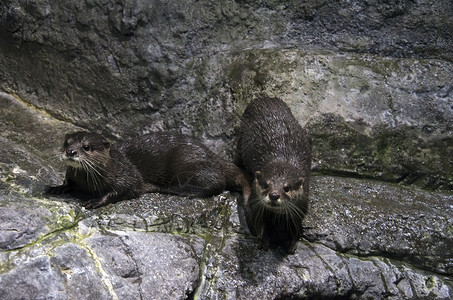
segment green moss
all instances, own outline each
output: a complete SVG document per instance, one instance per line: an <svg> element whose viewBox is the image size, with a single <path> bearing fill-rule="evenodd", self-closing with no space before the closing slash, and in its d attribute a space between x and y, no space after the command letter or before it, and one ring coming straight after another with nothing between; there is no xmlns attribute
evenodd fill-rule
<svg viewBox="0 0 453 300"><path fill-rule="evenodd" d="M428 290L430 290L436 287L437 287L437 281L435 277L430 276L425 279L425 285Z"/></svg>
<svg viewBox="0 0 453 300"><path fill-rule="evenodd" d="M72 209L67 212L62 208L56 207L49 209L55 218L52 223L53 224L55 225L55 228L60 229L72 228L73 227L78 223L81 218L81 214L80 210L72 210Z"/></svg>
<svg viewBox="0 0 453 300"><path fill-rule="evenodd" d="M23 247L19 249L8 250L3 252L8 256L8 260L4 263L0 265L0 274L8 273L17 266L14 258L18 257L22 258L30 256L35 256L34 252L39 249L46 255L51 257L54 256L53 251L57 248L68 243L74 243L84 248L84 240L90 236L91 236L91 232L87 234L81 234L78 229L78 224L74 224L73 226L59 229L43 236Z"/></svg>

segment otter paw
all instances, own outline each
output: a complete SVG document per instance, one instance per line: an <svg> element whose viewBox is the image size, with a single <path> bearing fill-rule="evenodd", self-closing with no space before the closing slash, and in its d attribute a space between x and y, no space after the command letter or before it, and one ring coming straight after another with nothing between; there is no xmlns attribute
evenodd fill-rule
<svg viewBox="0 0 453 300"><path fill-rule="evenodd" d="M47 194L56 195L62 194L68 191L68 188L66 186L62 185L58 186L47 186L45 190L46 195Z"/></svg>
<svg viewBox="0 0 453 300"><path fill-rule="evenodd" d="M258 248L264 250L264 251L268 251L269 249L270 243L268 238L260 238L258 244Z"/></svg>
<svg viewBox="0 0 453 300"><path fill-rule="evenodd" d="M98 202L100 201L88 201L83 204L83 206L84 208L89 209L93 209L97 208L102 205Z"/></svg>
<svg viewBox="0 0 453 300"><path fill-rule="evenodd" d="M285 249L288 255L289 254L294 254L297 248L297 242L290 242L285 248Z"/></svg>
<svg viewBox="0 0 453 300"><path fill-rule="evenodd" d="M83 205L86 209L94 209L107 204L111 202L111 195L109 194L106 195L98 199L94 199L90 200Z"/></svg>

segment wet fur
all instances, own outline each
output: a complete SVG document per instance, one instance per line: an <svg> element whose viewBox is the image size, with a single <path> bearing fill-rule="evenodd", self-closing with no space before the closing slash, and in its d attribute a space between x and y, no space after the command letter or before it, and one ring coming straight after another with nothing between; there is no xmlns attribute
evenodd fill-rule
<svg viewBox="0 0 453 300"><path fill-rule="evenodd" d="M81 191L97 197L85 204L85 208L95 208L119 200L135 198L146 192L163 192L189 196L208 196L220 193L225 189L242 190L245 198L249 197L250 189L248 184L239 168L232 164L222 160L205 146L195 139L184 135L164 133L152 133L123 142L112 145L102 136L94 133L81 132L66 135L63 150L67 168L65 180L63 185L49 188L47 192L54 194L69 193L75 191ZM79 162L74 161L70 151L76 151Z"/></svg>
<svg viewBox="0 0 453 300"><path fill-rule="evenodd" d="M237 150L240 162L253 179L251 197L244 204L248 225L252 233L260 238L260 247L267 248L271 245L283 246L289 253L295 252L296 243L300 236L302 227L302 220L307 212L310 172L311 168L311 148L305 130L300 126L288 107L281 99L262 97L253 100L247 107L242 117Z"/></svg>
<svg viewBox="0 0 453 300"><path fill-rule="evenodd" d="M197 140L188 136L180 134L156 133L151 133L120 144L120 148L130 161L138 166L149 191L155 191L171 193L188 196L208 196L220 193L224 190L242 190L247 198L250 193L250 189L246 180L240 169L233 164L222 159ZM149 145L160 145L150 147Z"/></svg>

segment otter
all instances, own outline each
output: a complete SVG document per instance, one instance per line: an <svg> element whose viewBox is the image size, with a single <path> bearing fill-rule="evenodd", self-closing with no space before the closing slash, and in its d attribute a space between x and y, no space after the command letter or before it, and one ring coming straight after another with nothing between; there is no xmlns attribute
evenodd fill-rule
<svg viewBox="0 0 453 300"><path fill-rule="evenodd" d="M238 161L251 178L251 195L244 203L247 224L251 232L260 239L260 248L268 249L269 245L282 246L289 253L295 253L296 243L300 238L302 227L302 219L307 214L308 202L309 184L311 169L311 148L306 132L299 124L286 104L278 98L260 97L251 101L246 108L241 119L237 149Z"/></svg>
<svg viewBox="0 0 453 300"><path fill-rule="evenodd" d="M248 199L250 192L250 187L241 170L233 164L221 159L198 140L182 134L163 133L155 132L114 144L113 145L100 134L81 131L66 135L63 147L63 159L67 166L65 179L62 185L48 188L47 192L51 194L58 194L76 192L82 192L96 197L84 204L85 208L91 209L122 200L136 198L146 192L160 192L195 197L205 197L221 193L224 189L233 190L242 190L244 199Z"/></svg>

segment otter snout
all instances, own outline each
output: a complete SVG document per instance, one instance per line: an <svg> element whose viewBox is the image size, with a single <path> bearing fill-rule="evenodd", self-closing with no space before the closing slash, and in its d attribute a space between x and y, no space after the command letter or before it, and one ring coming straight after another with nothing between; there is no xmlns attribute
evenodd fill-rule
<svg viewBox="0 0 453 300"><path fill-rule="evenodd" d="M77 155L78 153L76 150L72 149L68 149L65 151L66 155L66 156L71 157L73 157Z"/></svg>
<svg viewBox="0 0 453 300"><path fill-rule="evenodd" d="M62 155L62 158L66 165L75 168L79 168L81 167L80 162L80 157L78 151L74 149L66 149Z"/></svg>
<svg viewBox="0 0 453 300"><path fill-rule="evenodd" d="M270 200L273 202L279 201L277 200L280 198L280 194L276 192L271 192L270 194L269 192L269 196L268 194Z"/></svg>
<svg viewBox="0 0 453 300"><path fill-rule="evenodd" d="M282 201L280 193L273 191L275 192L269 192L265 198L263 199L266 206L271 209L277 209L279 210L282 205Z"/></svg>

